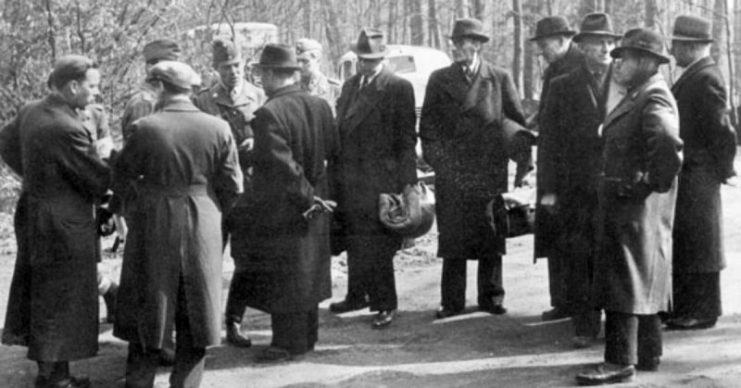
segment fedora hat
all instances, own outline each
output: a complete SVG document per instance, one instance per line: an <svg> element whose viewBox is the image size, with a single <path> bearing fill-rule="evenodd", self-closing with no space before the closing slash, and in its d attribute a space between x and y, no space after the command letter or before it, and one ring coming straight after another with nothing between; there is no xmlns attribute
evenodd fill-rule
<svg viewBox="0 0 741 388"><path fill-rule="evenodd" d="M289 69L297 70L301 68L301 67L297 61L295 48L287 45L279 44L268 44L263 49L258 63L254 64L255 67L261 68L284 69Z"/></svg>
<svg viewBox="0 0 741 388"><path fill-rule="evenodd" d="M581 24L579 33L575 35L573 39L575 42L579 42L582 38L587 36L608 37L616 39L620 39L621 35L614 32L610 16L604 13L590 13L585 16Z"/></svg>
<svg viewBox="0 0 741 388"><path fill-rule="evenodd" d="M671 39L677 41L695 42L702 43L708 43L713 41L711 30L711 24L709 20L700 17L688 15L680 15L675 20L673 32Z"/></svg>
<svg viewBox="0 0 741 388"><path fill-rule="evenodd" d="M475 39L485 43L489 41L489 37L485 35L482 23L479 20L471 18L466 18L462 19L455 20L452 35L449 37L454 40L460 38L467 37Z"/></svg>
<svg viewBox="0 0 741 388"><path fill-rule="evenodd" d="M366 28L361 31L356 44L352 46L352 50L359 58L370 59L381 59L386 57L388 53L387 47L385 41L384 33L380 29L370 28Z"/></svg>
<svg viewBox="0 0 741 388"><path fill-rule="evenodd" d="M622 39L620 46L612 50L610 54L614 58L621 58L624 52L628 50L652 56L659 59L660 63L667 63L671 60L664 54L664 43L662 37L657 33L651 30L643 28L636 28L626 32Z"/></svg>
<svg viewBox="0 0 741 388"><path fill-rule="evenodd" d="M571 29L566 19L560 16L554 16L550 17L546 17L538 21L536 25L536 34L528 40L535 41L542 38L561 35L572 36L577 32Z"/></svg>

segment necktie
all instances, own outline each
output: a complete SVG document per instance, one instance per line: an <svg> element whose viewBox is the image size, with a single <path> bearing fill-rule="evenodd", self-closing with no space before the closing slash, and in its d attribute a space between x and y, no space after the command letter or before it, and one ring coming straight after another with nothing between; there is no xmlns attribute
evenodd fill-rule
<svg viewBox="0 0 741 388"><path fill-rule="evenodd" d="M361 82L360 90L364 90L368 85L370 83L370 79L367 77L362 77Z"/></svg>

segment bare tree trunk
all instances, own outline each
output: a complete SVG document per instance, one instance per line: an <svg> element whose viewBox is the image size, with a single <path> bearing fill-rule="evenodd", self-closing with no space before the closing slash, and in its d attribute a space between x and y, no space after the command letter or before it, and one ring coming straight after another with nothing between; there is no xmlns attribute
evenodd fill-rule
<svg viewBox="0 0 741 388"><path fill-rule="evenodd" d="M413 45L424 45L425 36L424 21L422 13L422 7L421 0L408 0L409 7L410 27L410 40Z"/></svg>
<svg viewBox="0 0 741 388"><path fill-rule="evenodd" d="M475 18L483 22L485 21L486 15L486 10L485 8L486 4L484 0L473 0L473 13Z"/></svg>
<svg viewBox="0 0 741 388"><path fill-rule="evenodd" d="M656 0L645 0L645 10L644 27L649 28L653 28L655 25L657 9L656 4Z"/></svg>
<svg viewBox="0 0 741 388"><path fill-rule="evenodd" d="M537 58L534 44L525 42L523 38L523 44L524 52L523 59L524 63L523 76L523 97L527 99L533 99L534 95L536 80L536 66ZM523 7L525 24L530 26L530 36L534 35L535 23L527 21L536 17L535 15L542 15L543 2L536 0L528 0ZM551 10L547 10L548 14L550 15ZM550 6L550 2L545 5Z"/></svg>
<svg viewBox="0 0 741 388"><path fill-rule="evenodd" d="M429 30L428 34L429 38L429 45L435 48L440 49L441 40L440 33L439 23L437 17L437 5L435 0L428 0L428 26Z"/></svg>
<svg viewBox="0 0 741 388"><path fill-rule="evenodd" d="M325 33L330 51L330 58L333 63L342 55L341 48L344 47L338 21L337 13L333 5L331 0L321 0L322 13L325 21Z"/></svg>
<svg viewBox="0 0 741 388"><path fill-rule="evenodd" d="M389 42L396 42L396 24L397 26L396 20L398 11L397 8L397 1L390 0L388 7L388 15L387 28L388 32L387 34L387 38Z"/></svg>
<svg viewBox="0 0 741 388"><path fill-rule="evenodd" d="M514 29L514 51L512 67L512 73L514 81L521 95L522 95L522 71L523 48L522 25L522 8L520 0L512 0Z"/></svg>
<svg viewBox="0 0 741 388"><path fill-rule="evenodd" d="M456 0L455 3L455 14L457 18L467 18L469 15L469 4L468 0Z"/></svg>
<svg viewBox="0 0 741 388"><path fill-rule="evenodd" d="M308 37L312 37L312 21L313 17L312 13L312 8L313 1L302 1L303 15L303 24L304 36Z"/></svg>
<svg viewBox="0 0 741 388"><path fill-rule="evenodd" d="M49 44L51 52L51 62L53 66L56 61L56 42L55 38L54 15L52 11L51 0L46 0L45 4L46 8L47 15L48 31L47 40Z"/></svg>

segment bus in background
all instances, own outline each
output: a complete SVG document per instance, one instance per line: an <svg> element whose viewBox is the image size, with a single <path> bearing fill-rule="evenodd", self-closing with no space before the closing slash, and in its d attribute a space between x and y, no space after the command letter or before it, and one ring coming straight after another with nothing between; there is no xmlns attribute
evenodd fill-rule
<svg viewBox="0 0 741 388"><path fill-rule="evenodd" d="M236 22L234 23L218 23L198 26L187 31L183 35L183 43L184 61L192 65L203 77L203 86L206 87L216 80L217 76L211 62L212 56L211 44L216 39L232 40L240 50L245 60L245 75L250 81L254 81L249 65L257 61L262 49L267 43L278 43L278 28L275 24L255 22Z"/></svg>

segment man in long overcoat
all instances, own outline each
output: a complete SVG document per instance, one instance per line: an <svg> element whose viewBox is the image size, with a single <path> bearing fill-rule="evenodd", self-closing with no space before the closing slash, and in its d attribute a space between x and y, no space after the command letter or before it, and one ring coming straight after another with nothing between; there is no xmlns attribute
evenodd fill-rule
<svg viewBox="0 0 741 388"><path fill-rule="evenodd" d="M219 74L218 82L197 94L193 100L194 104L203 111L223 119L228 122L234 138L237 143L240 165L244 174L245 193L234 209L224 221L225 242L230 238L244 238L246 232L243 227L245 223L251 223L251 220L244 218L246 202L251 194L251 185L252 153L254 138L251 124L255 110L262 106L266 99L264 91L244 79L244 60L238 48L231 41L217 40L213 42L213 66ZM251 347L251 341L246 333L241 332L241 325L246 307L246 295L243 285L246 281L243 277L244 267L241 261L235 260L235 266L227 299L225 317L227 341L234 346Z"/></svg>
<svg viewBox="0 0 741 388"><path fill-rule="evenodd" d="M536 214L534 236L534 258L546 257L548 262L549 288L552 309L544 312L542 316L544 320L558 319L568 316L565 274L567 270L565 265L568 254L559 249L558 245L561 232L560 219L551 212L553 204L543 200L545 186L541 183L555 179L552 167L555 149L543 145L548 129L553 126L553 117L543 117L548 104L552 81L557 77L567 74L583 65L584 60L582 52L573 41L576 32L571 29L566 19L560 16L549 16L538 21L536 25L536 35L529 39L537 44L540 54L548 65L543 74L540 102L534 122L538 128L539 137L537 151L537 167Z"/></svg>
<svg viewBox="0 0 741 388"><path fill-rule="evenodd" d="M720 272L725 266L722 237L722 214L720 184L735 174L733 163L736 152L736 134L730 123L728 112L726 84L718 67L710 56L710 48L712 40L710 21L694 16L679 16L675 22L672 40L672 53L678 65L686 70L672 87L680 111L680 136L684 142L684 161L679 180L674 232L673 267L673 295L672 318L666 322L669 328L684 329L695 329L713 327L722 312L721 299Z"/></svg>
<svg viewBox="0 0 741 388"><path fill-rule="evenodd" d="M197 74L187 65L172 61L162 61L152 68L149 75L158 92L159 111L134 122L131 135L116 161L114 169L115 191L135 200L125 203L130 228L124 254L114 335L129 342L126 376L126 387L152 387L159 360L160 351L176 330L176 351L174 368L170 380L172 387L196 387L200 384L207 347L219 344L221 331L222 241L221 221L223 212L227 211L242 189L242 178L235 144L227 123L198 110L190 101L191 86L200 82ZM126 193L135 180L137 192L135 197Z"/></svg>
<svg viewBox="0 0 741 388"><path fill-rule="evenodd" d="M384 193L401 193L406 185L417 183L415 143L416 145L414 91L410 82L393 74L382 62L388 51L381 30L366 29L361 32L354 50L358 58L358 74L345 81L337 106L337 119L342 147L339 163L339 210L345 229L348 247L348 290L344 300L330 305L330 310L337 313L360 309L369 305L371 310L378 312L372 324L374 328L385 327L393 321L398 304L392 258L402 245L402 236L385 228L379 219L379 194Z"/></svg>
<svg viewBox="0 0 741 388"><path fill-rule="evenodd" d="M618 81L627 87L627 95L605 119L603 133L602 174L599 190L599 250L595 266L595 305L606 310L604 362L591 367L577 376L579 384L599 384L620 382L632 378L636 370L656 370L662 353L660 320L656 313L667 310L671 287L672 229L677 188L677 176L682 160L676 102L657 68L670 60L663 53L663 42L661 36L650 30L638 28L626 32L619 47L610 52L616 60L614 70Z"/></svg>
<svg viewBox="0 0 741 388"><path fill-rule="evenodd" d="M441 289L441 306L436 316L442 318L461 313L465 309L466 260L478 260L478 305L480 309L495 314L503 314L507 311L502 305L505 292L502 277L502 256L505 252L504 232L495 234L488 222L485 213L486 206L498 195L508 190L508 160L502 127L505 118L524 126L525 119L516 88L509 73L486 62L479 54L482 44L490 39L483 33L483 27L480 21L473 19L460 19L455 24L452 37L455 46L454 55L455 63L432 74L428 83L420 124L420 133L424 158L434 169L436 176L435 188L437 221L439 236L438 256L443 258Z"/></svg>
<svg viewBox="0 0 741 388"><path fill-rule="evenodd" d="M539 150L543 158L538 161L542 179L538 180L538 188L546 199L544 207L559 220L558 250L568 254L563 263L566 293L562 307L572 315L575 329L574 346L587 347L600 332L600 312L591 308L590 297L596 242L594 215L597 211L597 179L599 175L602 144L600 128L606 113L606 103L609 92L610 80L611 51L620 37L613 32L611 20L606 13L587 14L582 22L579 34L574 37L584 55L584 62L578 68L553 80L545 110L541 116L541 126Z"/></svg>
<svg viewBox="0 0 741 388"><path fill-rule="evenodd" d="M29 346L28 358L37 361L39 368L36 387L88 387L89 380L70 376L69 361L95 356L98 348L98 311L96 265L99 259L98 241L93 205L107 191L109 180L109 169L97 154L95 145L77 112L93 102L98 92L100 74L90 59L73 54L59 59L50 77L51 95L42 100L25 105L0 134L0 153L7 164L23 178L23 190L18 204L15 222L18 245L18 256L9 301L3 343Z"/></svg>
<svg viewBox="0 0 741 388"><path fill-rule="evenodd" d="M258 360L268 362L286 360L314 349L318 336L318 304L331 296L329 229L329 217L320 210L332 208L324 201L329 197L328 170L332 166L339 146L331 109L324 99L309 95L297 85L299 67L293 47L282 45L266 45L257 66L265 91L269 98L265 105L256 111L252 126L255 134L254 167L254 195L248 199L246 218L249 222L244 237L232 239L232 255L244 265L244 290L248 306L270 313L273 336L271 345L258 356Z"/></svg>

